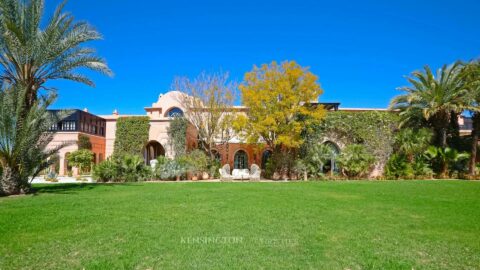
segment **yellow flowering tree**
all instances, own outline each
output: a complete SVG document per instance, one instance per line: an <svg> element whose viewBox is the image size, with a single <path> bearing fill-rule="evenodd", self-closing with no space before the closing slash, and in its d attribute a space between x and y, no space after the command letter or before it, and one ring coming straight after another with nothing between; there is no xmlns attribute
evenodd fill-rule
<svg viewBox="0 0 480 270"><path fill-rule="evenodd" d="M302 132L310 128L313 122L317 122L324 117L325 111L323 107L318 105L318 98L323 92L318 82L318 77L305 68L293 61L286 61L281 63L273 62L259 67L255 66L251 72L246 73L244 81L239 87L241 91L243 104L249 109L246 113L239 116L236 122L236 127L241 127L242 133L250 143L265 142L275 153L282 152L290 152L300 147L303 142Z"/></svg>

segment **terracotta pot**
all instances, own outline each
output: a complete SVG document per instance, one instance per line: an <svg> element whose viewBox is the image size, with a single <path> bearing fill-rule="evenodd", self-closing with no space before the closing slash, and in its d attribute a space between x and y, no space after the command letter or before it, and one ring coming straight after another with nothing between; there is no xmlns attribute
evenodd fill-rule
<svg viewBox="0 0 480 270"><path fill-rule="evenodd" d="M194 177L193 175L191 179L193 180L191 181L197 181L198 180L198 176L194 175Z"/></svg>
<svg viewBox="0 0 480 270"><path fill-rule="evenodd" d="M207 172L203 172L202 177L203 180L208 180L209 178L209 174Z"/></svg>

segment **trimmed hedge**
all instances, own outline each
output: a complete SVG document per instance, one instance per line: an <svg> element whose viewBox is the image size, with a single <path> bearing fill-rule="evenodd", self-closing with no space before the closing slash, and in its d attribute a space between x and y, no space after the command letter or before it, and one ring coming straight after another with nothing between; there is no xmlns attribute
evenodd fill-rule
<svg viewBox="0 0 480 270"><path fill-rule="evenodd" d="M149 129L150 125L149 121L149 117L145 117L123 117L118 119L116 125L116 137L114 145L114 156L135 155L139 156L143 156L143 149L145 145L148 141L149 135Z"/></svg>

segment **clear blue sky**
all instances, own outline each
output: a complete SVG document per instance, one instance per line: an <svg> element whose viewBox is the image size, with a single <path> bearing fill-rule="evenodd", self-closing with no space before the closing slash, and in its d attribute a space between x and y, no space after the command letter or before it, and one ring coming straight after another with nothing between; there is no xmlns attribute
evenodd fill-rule
<svg viewBox="0 0 480 270"><path fill-rule="evenodd" d="M107 61L115 73L114 79L93 74L97 88L59 81L51 84L59 89L60 96L55 106L61 108L88 108L91 112L99 114L110 114L116 107L121 113L144 114L143 108L156 101L159 94L168 90L174 77L179 75L194 76L202 71L229 71L234 79L241 80L245 72L251 70L252 66L273 61L294 60L304 66L309 66L317 76L325 92L319 100L341 102L343 107L386 107L393 96L399 93L395 88L405 85L405 75L428 64L435 68L458 59L468 60L480 56L480 0L396 1L263 1L259 0L225 1L97 0L70 0L66 9L74 14L77 19L87 20L103 34L105 40L91 43ZM47 16L60 0L47 0Z"/></svg>

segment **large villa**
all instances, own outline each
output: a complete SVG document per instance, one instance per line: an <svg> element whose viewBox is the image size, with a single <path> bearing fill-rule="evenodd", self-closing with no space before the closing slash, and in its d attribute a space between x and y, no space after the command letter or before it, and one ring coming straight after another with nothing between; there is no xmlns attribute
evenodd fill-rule
<svg viewBox="0 0 480 270"><path fill-rule="evenodd" d="M159 156L174 157L174 149L170 146L167 130L174 116L183 115L185 110L182 106L179 97L183 93L176 91L171 91L164 94L160 94L158 100L149 107L145 107L146 115L123 115L115 109L111 115L95 115L85 110L75 110L67 117L61 120L57 126L52 127L52 131L55 131L54 139L50 144L57 145L66 142L76 142L80 134L88 136L92 144L92 151L94 155L94 162L99 163L113 154L116 131L116 123L119 118L133 116L148 116L150 119L149 140L144 149L144 159L147 164ZM228 141L228 147L223 143L219 143L216 148L218 158L222 164L229 164L233 168L239 169L248 168L253 164L257 164L263 169L272 152L267 148L260 149L256 146L247 144L239 138L234 136ZM77 144L73 143L59 151L60 166L59 171L60 175L66 175L71 168L67 163L66 155L78 149ZM325 107L329 112L344 111L360 112L365 111L386 111L386 109L356 108L341 108L339 103L318 103ZM469 135L472 128L471 119L461 116L459 120L461 134ZM195 130L191 127L187 132L187 149L194 149L197 145L197 138ZM234 106L231 110L238 113L245 112L248 108L241 106ZM341 145L328 141L340 151Z"/></svg>

